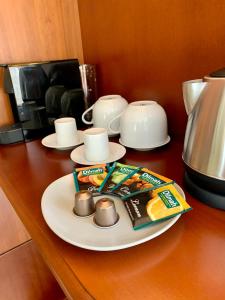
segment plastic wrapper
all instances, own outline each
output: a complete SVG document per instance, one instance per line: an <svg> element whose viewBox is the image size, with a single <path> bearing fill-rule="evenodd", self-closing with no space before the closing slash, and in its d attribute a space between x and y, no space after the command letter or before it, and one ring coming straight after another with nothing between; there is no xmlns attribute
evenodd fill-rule
<svg viewBox="0 0 225 300"><path fill-rule="evenodd" d="M97 165L86 167L80 168L76 168L73 173L75 186L77 192L81 190L87 190L93 193L93 195L99 195L98 189L101 185L106 177L109 171L109 165L105 164L99 164L101 165Z"/></svg>
<svg viewBox="0 0 225 300"><path fill-rule="evenodd" d="M132 176L125 181L123 182L119 182L111 191L124 199L125 199L131 195L139 194L140 193L154 189L160 186L164 186L174 182L170 179L164 176L158 174L146 168L139 168L137 172Z"/></svg>
<svg viewBox="0 0 225 300"><path fill-rule="evenodd" d="M120 183L126 182L126 180L132 178L139 169L138 167L129 165L123 164L116 162L114 162L109 172L99 189L99 192L106 193L111 193L114 187L118 185Z"/></svg>
<svg viewBox="0 0 225 300"><path fill-rule="evenodd" d="M135 195L131 196L124 201L125 206L127 210L132 223L134 229L136 230L146 226L160 222L173 217L179 214L182 214L186 212L191 209L191 208L184 198L181 196L173 184L169 184L171 185L161 187L151 191L145 192Z"/></svg>

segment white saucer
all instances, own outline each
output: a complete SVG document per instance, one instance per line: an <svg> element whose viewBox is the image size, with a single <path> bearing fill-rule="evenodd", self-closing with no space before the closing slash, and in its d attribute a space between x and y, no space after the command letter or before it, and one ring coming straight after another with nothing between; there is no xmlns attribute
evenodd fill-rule
<svg viewBox="0 0 225 300"><path fill-rule="evenodd" d="M119 140L120 144L126 147L134 149L138 151L147 151L155 149L159 147L161 147L165 145L170 142L171 138L170 140L170 136L168 136L165 142L162 143L158 145L153 147L149 147L148 149L148 147L144 148L134 147L126 145L122 142L121 137Z"/></svg>
<svg viewBox="0 0 225 300"><path fill-rule="evenodd" d="M57 149L60 150L67 150L79 145L83 143L83 131L78 130L78 142L74 144L64 147L65 146L60 146L57 144L56 137L56 133L51 134L42 139L41 143L46 147L51 148Z"/></svg>
<svg viewBox="0 0 225 300"><path fill-rule="evenodd" d="M84 165L92 165L106 163L114 162L114 161L118 160L124 156L126 152L126 149L121 145L117 143L111 142L109 142L110 154L107 160L99 161L98 162L88 161L85 159L84 152L84 145L78 147L71 152L70 157L74 162Z"/></svg>

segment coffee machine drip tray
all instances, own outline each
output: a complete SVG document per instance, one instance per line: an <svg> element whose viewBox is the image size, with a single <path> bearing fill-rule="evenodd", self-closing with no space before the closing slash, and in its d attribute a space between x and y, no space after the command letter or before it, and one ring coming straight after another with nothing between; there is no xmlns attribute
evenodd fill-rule
<svg viewBox="0 0 225 300"><path fill-rule="evenodd" d="M213 178L212 179L208 177L198 173L192 170L190 172L190 168L186 168L184 179L187 189L192 195L202 202L212 207L225 210L225 200L224 185L225 187L224 181ZM218 181L216 185L215 185L214 186L215 181ZM206 184L206 180L208 180L208 184ZM211 189L209 189L213 186L215 188ZM216 190L216 186L220 189ZM197 181L196 182L196 177L198 177ZM196 174L192 173L194 172L198 174Z"/></svg>
<svg viewBox="0 0 225 300"><path fill-rule="evenodd" d="M14 123L16 124L1 126L0 129L0 144L10 144L14 143L23 142L24 140L24 136L22 128L20 123Z"/></svg>

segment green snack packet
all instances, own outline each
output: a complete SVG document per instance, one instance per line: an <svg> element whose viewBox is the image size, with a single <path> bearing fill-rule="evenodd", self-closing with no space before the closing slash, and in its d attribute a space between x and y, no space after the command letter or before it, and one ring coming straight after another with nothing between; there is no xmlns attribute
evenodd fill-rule
<svg viewBox="0 0 225 300"><path fill-rule="evenodd" d="M76 168L73 173L74 181L76 189L77 192L81 190L87 190L93 193L93 195L99 195L98 189L100 185L101 185L108 173L109 169L109 165L105 164L99 164L101 165L97 165L86 167L80 168Z"/></svg>
<svg viewBox="0 0 225 300"><path fill-rule="evenodd" d="M125 206L127 210L133 226L134 230L142 228L148 225L163 221L173 217L179 214L182 214L192 209L183 197L179 193L176 189L173 184L169 184L171 185L161 187L149 192L144 192L140 194L132 196L124 201Z"/></svg>
<svg viewBox="0 0 225 300"><path fill-rule="evenodd" d="M113 188L118 185L118 184L127 180L133 176L139 169L138 167L129 165L123 164L116 162L114 162L108 174L104 180L98 191L104 193L111 193Z"/></svg>
<svg viewBox="0 0 225 300"><path fill-rule="evenodd" d="M160 186L164 186L173 183L173 180L170 179L164 176L158 174L146 168L141 168L134 175L130 180L123 182L121 182L115 186L112 190L112 192L122 197L122 201L123 200L131 196L131 195L135 195L147 191L152 190Z"/></svg>

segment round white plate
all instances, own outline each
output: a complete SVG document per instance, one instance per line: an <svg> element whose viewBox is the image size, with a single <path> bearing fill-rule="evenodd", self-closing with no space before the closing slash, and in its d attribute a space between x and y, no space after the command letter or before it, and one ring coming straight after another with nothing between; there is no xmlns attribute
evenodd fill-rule
<svg viewBox="0 0 225 300"><path fill-rule="evenodd" d="M114 161L118 160L124 156L126 152L126 149L121 145L117 143L111 142L109 142L110 155L109 156L106 160L96 162L91 161L87 161L85 158L84 151L84 145L81 146L73 150L70 155L71 160L72 160L77 163L84 165L92 165L106 163L114 162Z"/></svg>
<svg viewBox="0 0 225 300"><path fill-rule="evenodd" d="M125 145L121 139L120 137L119 142L119 143L126 147L134 149L138 151L147 151L155 149L159 147L161 147L165 145L170 142L170 136L168 136L165 142L162 143L154 147L145 148L133 147L126 145Z"/></svg>
<svg viewBox="0 0 225 300"><path fill-rule="evenodd" d="M73 212L75 189L72 173L56 180L47 187L43 194L41 202L41 207L43 216L50 229L58 236L65 241L73 245L90 250L105 251L118 250L134 246L150 240L160 235L174 225L179 218L180 214L170 219L154 225L138 230L134 231L127 212L122 202L118 197L110 196L114 201L117 211L120 217L118 223L114 226L110 228L98 228L93 222L94 215L87 217L76 217ZM185 197L185 196L181 188L177 185L175 185L179 192ZM104 195L93 198L96 201Z"/></svg>
<svg viewBox="0 0 225 300"><path fill-rule="evenodd" d="M46 147L53 148L60 150L65 150L73 148L83 143L83 131L78 130L78 142L69 146L63 147L65 146L59 146L57 143L56 137L56 133L51 134L42 139L41 143Z"/></svg>

